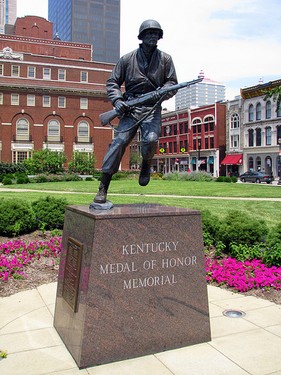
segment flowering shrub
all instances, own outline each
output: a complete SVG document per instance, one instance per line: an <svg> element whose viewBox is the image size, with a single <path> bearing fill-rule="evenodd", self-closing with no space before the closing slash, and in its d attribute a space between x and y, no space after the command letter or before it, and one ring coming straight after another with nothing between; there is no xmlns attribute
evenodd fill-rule
<svg viewBox="0 0 281 375"><path fill-rule="evenodd" d="M240 292L244 292L256 288L266 288L271 287L277 290L281 289L281 267L268 267L261 262L261 260L248 260L244 262L238 260L230 257L219 259L211 259L206 257L206 277L207 281L215 281L220 285L226 285Z"/></svg>
<svg viewBox="0 0 281 375"><path fill-rule="evenodd" d="M10 241L0 245L0 281L7 281L11 278L22 279L26 278L24 271L24 267L28 264L32 263L34 260L38 260L42 257L48 257L53 259L54 265L56 260L60 256L61 248L61 237L53 237L48 241L37 241L31 242L27 245L24 241L18 240L14 241Z"/></svg>

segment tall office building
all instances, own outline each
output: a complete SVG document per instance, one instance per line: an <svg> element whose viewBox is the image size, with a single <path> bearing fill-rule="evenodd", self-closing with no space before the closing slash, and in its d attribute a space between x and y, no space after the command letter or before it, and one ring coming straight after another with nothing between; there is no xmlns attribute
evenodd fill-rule
<svg viewBox="0 0 281 375"><path fill-rule="evenodd" d="M93 47L93 61L116 63L120 56L120 0L48 0L48 19L54 23L54 31L62 41L68 41L84 43L90 43Z"/></svg>
<svg viewBox="0 0 281 375"><path fill-rule="evenodd" d="M5 25L9 25L8 24L12 25L15 23L17 10L17 0L0 0L0 34L4 34L5 32Z"/></svg>
<svg viewBox="0 0 281 375"><path fill-rule="evenodd" d="M191 86L182 89L178 91L175 97L175 106L176 110L186 108L194 108L206 105L213 104L219 101L225 101L225 86L221 83L217 82L205 77L204 72L201 70L197 78L204 78L201 82Z"/></svg>

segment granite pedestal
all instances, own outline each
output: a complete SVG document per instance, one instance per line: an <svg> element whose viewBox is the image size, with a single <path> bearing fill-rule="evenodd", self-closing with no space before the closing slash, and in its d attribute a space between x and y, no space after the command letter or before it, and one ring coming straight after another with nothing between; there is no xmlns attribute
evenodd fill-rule
<svg viewBox="0 0 281 375"><path fill-rule="evenodd" d="M62 250L55 310L54 326L80 368L102 364L210 341L210 330L200 211L157 205L115 205L110 211L92 210L87 206L68 206L65 215Z"/></svg>

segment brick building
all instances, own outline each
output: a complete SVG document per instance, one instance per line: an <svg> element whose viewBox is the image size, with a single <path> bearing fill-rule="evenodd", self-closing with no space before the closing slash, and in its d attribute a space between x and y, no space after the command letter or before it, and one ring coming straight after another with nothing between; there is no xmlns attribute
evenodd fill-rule
<svg viewBox="0 0 281 375"><path fill-rule="evenodd" d="M188 108L162 114L162 132L159 141L159 148L157 153L154 158L154 170L166 173L176 171L194 171L199 170L208 172L216 176L220 175L221 162L225 154L226 103L216 103L192 109Z"/></svg>
<svg viewBox="0 0 281 375"><path fill-rule="evenodd" d="M65 42L53 38L53 24L42 17L27 16L17 19L11 35L0 35L0 161L18 163L27 158L31 157L33 151L47 148L65 153L68 161L71 159L74 151L93 153L97 159L96 168L100 169L104 154L113 137L112 129L100 125L99 117L100 113L110 110L112 106L106 95L105 83L113 67L112 64L92 61L92 46L88 44ZM129 155L127 151L122 161L122 169L129 169Z"/></svg>

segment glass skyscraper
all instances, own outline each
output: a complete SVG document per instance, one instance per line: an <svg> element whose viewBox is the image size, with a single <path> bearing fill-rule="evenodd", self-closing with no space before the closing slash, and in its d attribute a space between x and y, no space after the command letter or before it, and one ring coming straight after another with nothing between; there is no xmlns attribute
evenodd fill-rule
<svg viewBox="0 0 281 375"><path fill-rule="evenodd" d="M116 63L120 56L120 0L48 0L48 19L54 23L54 32L57 33L62 41L69 41L83 43L88 43L93 45L93 61Z"/></svg>
<svg viewBox="0 0 281 375"><path fill-rule="evenodd" d="M5 25L9 25L8 24L12 25L14 24L16 19L17 5L17 0L0 0L0 33L3 34L5 33Z"/></svg>

